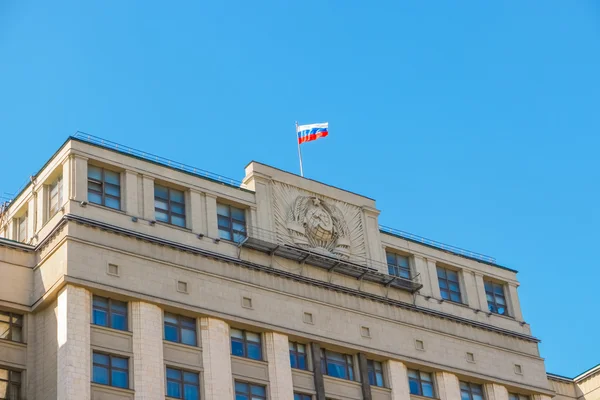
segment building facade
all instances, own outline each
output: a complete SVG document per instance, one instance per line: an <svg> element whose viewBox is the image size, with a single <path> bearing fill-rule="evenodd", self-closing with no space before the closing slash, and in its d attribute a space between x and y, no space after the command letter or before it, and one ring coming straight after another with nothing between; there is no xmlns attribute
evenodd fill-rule
<svg viewBox="0 0 600 400"><path fill-rule="evenodd" d="M63 145L13 201L1 211L0 230L0 398L38 400L127 399L348 400L425 400L547 400L555 395L592 400L573 380L547 375L537 344L519 306L517 273L484 256L432 242L380 226L375 200L254 162L248 165L243 183L230 182L200 170L91 138L72 137Z"/></svg>

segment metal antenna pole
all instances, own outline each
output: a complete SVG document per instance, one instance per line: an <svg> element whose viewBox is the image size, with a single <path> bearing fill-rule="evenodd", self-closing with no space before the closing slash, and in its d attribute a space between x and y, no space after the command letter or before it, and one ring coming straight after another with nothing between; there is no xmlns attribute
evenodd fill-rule
<svg viewBox="0 0 600 400"><path fill-rule="evenodd" d="M300 167L300 173L303 178L303 172L302 154L301 152L300 141L298 135L298 123L297 120L295 124L296 128L296 139L298 146L298 151Z"/></svg>

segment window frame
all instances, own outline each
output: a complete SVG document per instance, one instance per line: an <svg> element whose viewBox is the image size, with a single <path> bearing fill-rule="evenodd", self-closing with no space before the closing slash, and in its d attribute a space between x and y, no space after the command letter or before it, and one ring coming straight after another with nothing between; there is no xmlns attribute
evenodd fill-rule
<svg viewBox="0 0 600 400"><path fill-rule="evenodd" d="M321 348L321 367L324 374L331 377L341 379L352 381L355 381L354 366L354 356L349 354L341 353ZM344 358L344 365L345 371L347 378L330 375L328 368L328 359L327 352L335 354L340 355ZM341 365L337 360L331 362L332 364Z"/></svg>
<svg viewBox="0 0 600 400"><path fill-rule="evenodd" d="M234 393L236 400L238 395L246 396L247 400L253 400L257 399L262 400L267 400L268 396L267 391L267 386L262 384L239 380L234 380ZM264 390L265 396L257 395L252 393L252 387L260 387ZM248 390L244 392L238 392L237 385L238 383L247 385Z"/></svg>
<svg viewBox="0 0 600 400"><path fill-rule="evenodd" d="M112 354L100 351L92 351L92 382L96 384L113 387L128 389L130 388L130 379L131 377L129 372L130 368L130 358L125 356ZM113 379L112 372L113 370L125 372L127 384L126 387L118 386L113 385ZM106 368L108 373L107 372L108 380L108 384L101 383L94 380L94 367ZM109 357L109 362L108 366L94 362L94 355L96 354L101 355ZM113 367L113 359L115 358L126 360L127 364L127 370L119 367Z"/></svg>
<svg viewBox="0 0 600 400"><path fill-rule="evenodd" d="M479 393L482 400L485 400L484 390L482 385L464 381L459 381L459 387L461 395L461 400L463 399L463 395L464 393L468 394L469 400L475 400L473 396L474 388L478 389L481 392ZM468 388L464 390L463 386L464 385Z"/></svg>
<svg viewBox="0 0 600 400"><path fill-rule="evenodd" d="M462 289L460 281L460 272L456 270L437 265L436 268L436 272L438 279L438 286L440 291L440 295L443 300L459 304L464 304L463 302ZM458 280L454 281L448 279L448 271L456 274ZM459 301L451 300L451 293L458 294L459 298ZM450 289L450 283L456 284L458 288L458 292ZM446 288L442 288L441 281L445 281ZM439 277L440 271L444 271L444 277ZM448 298L445 298L442 293L447 292Z"/></svg>
<svg viewBox="0 0 600 400"><path fill-rule="evenodd" d="M63 200L63 176L61 175L48 185L48 219L52 218L52 217L58 213L62 206ZM56 198L56 203L53 210L53 198ZM52 195L52 191L56 188L56 195L54 196Z"/></svg>
<svg viewBox="0 0 600 400"><path fill-rule="evenodd" d="M16 399L21 399L22 380L23 378L21 371L17 371L9 368L4 368L0 367L0 371L6 371L8 377L5 379L0 376L0 382L6 382L7 386L7 390L5 399L13 399L12 394L13 396L12 389L16 390ZM13 374L17 375L18 379L13 379Z"/></svg>
<svg viewBox="0 0 600 400"><path fill-rule="evenodd" d="M1 338L0 340L4 340L13 342L18 343L24 343L23 338L24 319L24 315L10 312L6 311L0 311L0 314L7 316L9 320L8 323L8 338ZM13 336L15 328L16 327L20 329L20 334L21 340L14 340ZM6 323L5 320L1 322ZM12 320L17 320L16 322Z"/></svg>
<svg viewBox="0 0 600 400"><path fill-rule="evenodd" d="M28 211L27 211L20 217L16 218L17 222L16 227L16 241L21 242L25 242L27 241L28 229ZM22 231L22 225L24 229Z"/></svg>
<svg viewBox="0 0 600 400"><path fill-rule="evenodd" d="M413 279L413 276L410 259L410 256L409 256L386 250L386 262L388 266L388 274L402 279L411 280ZM398 262L400 257L406 259L407 263L407 267L401 266ZM390 255L394 257L394 263L389 263L389 259ZM407 273L408 277L402 275L402 271L405 271Z"/></svg>
<svg viewBox="0 0 600 400"><path fill-rule="evenodd" d="M508 396L508 400L530 400L530 396L517 393L510 393L509 391Z"/></svg>
<svg viewBox="0 0 600 400"><path fill-rule="evenodd" d="M307 345L303 343L289 341L289 347L290 365L292 365L291 359L294 358L296 361L296 367L291 366L294 369L304 370L308 370L308 364ZM304 358L304 368L299 367L300 363L299 362L299 358L301 354ZM298 352L298 347L299 345L304 347L304 353Z"/></svg>
<svg viewBox="0 0 600 400"><path fill-rule="evenodd" d="M422 371L414 369L407 369L407 373L409 385L409 391L411 395L414 395L431 398L436 398L436 391L434 379L434 375L431 373L426 371ZM432 396L428 396L424 394L423 386L423 382L427 382L431 384L432 390ZM418 386L419 393L412 393L410 386L411 381L416 382ZM431 381L422 380L421 373L429 375ZM416 374L416 378L411 377L408 373L412 372Z"/></svg>
<svg viewBox="0 0 600 400"><path fill-rule="evenodd" d="M187 228L186 211L186 192L169 186L155 183L154 186L154 197L155 219L159 222L166 223L183 228ZM171 199L171 192L179 192L182 196L183 202L176 201ZM157 187L167 190L167 198L157 197ZM159 212L167 215L168 221L161 221L156 218L156 213ZM167 206L167 209L157 208L156 203L157 199L162 202L166 202ZM183 211L183 214L173 211L173 207L172 204L179 205ZM183 225L178 224L173 222L173 216L183 219Z"/></svg>
<svg viewBox="0 0 600 400"><path fill-rule="evenodd" d="M243 329L231 328L230 331L231 351L231 355L238 357L247 358L253 360L263 361L263 351L262 344L263 346L262 334L259 332L248 331ZM260 351L260 358L253 358L248 356L249 352L248 351L248 343L258 344L258 347ZM233 343L234 341L242 344L243 355L233 354ZM247 333L257 334L260 342L249 341L247 337ZM231 333L234 330L242 332L243 337L240 341L240 338L234 338Z"/></svg>
<svg viewBox="0 0 600 400"><path fill-rule="evenodd" d="M87 179L88 185L87 189L88 197L88 202L92 204L101 205L101 206L116 210L122 210L121 194L122 196L121 187L121 173L119 172L92 164L88 164L88 174ZM119 183L118 185L106 181L105 172L107 170L113 173L117 174ZM90 166L94 168L100 169L100 181L95 178L90 177L89 172ZM115 196L111 194L106 194L106 186L117 187L119 192L119 196ZM90 200L89 192L102 196L101 197L101 203L94 202ZM118 208L116 208L106 204L106 197L118 201ZM95 184L100 185L102 191L91 189L89 183L90 181Z"/></svg>
<svg viewBox="0 0 600 400"><path fill-rule="evenodd" d="M96 295L92 295L92 324L98 326L104 327L121 331L128 331L129 327L129 323L128 319L129 313L128 303L110 298ZM125 319L125 328L123 329L116 328L112 326L112 314L123 315L123 313L118 311L113 310L112 303L122 303L125 307L125 311L124 315ZM106 312L107 318L107 325L102 325L95 322L94 313L95 308ZM107 303L107 308L95 305L94 300L95 298L104 299Z"/></svg>
<svg viewBox="0 0 600 400"><path fill-rule="evenodd" d="M293 391L294 400L312 400L312 395L304 393ZM298 396L300 397L297 397Z"/></svg>
<svg viewBox="0 0 600 400"><path fill-rule="evenodd" d="M225 203L217 202L217 226L219 233L219 237L223 240L227 240L236 243L243 241L243 239L247 238L248 236L247 232L246 209L235 206ZM243 212L244 216L244 220L242 221L233 217L232 208ZM227 216L223 215L219 213L219 206L227 207L229 215ZM228 239L221 236L221 230L226 231L230 234L231 238L232 239ZM243 231L235 230L234 227L234 223L243 224ZM226 218L229 224L229 227L220 224L221 218ZM239 242L235 240L236 233L238 235L243 235L243 238Z"/></svg>
<svg viewBox="0 0 600 400"><path fill-rule="evenodd" d="M486 294L486 298L489 312L499 315L510 316L508 309L508 307L505 288L505 284L494 281L489 279L484 279L484 290ZM501 297L504 302L503 308L505 309L503 313L498 312L499 306L497 301L497 297ZM501 295L495 292L496 287L500 287L502 291ZM488 285L491 285L491 292L488 291ZM491 296L493 300L491 305L489 297Z"/></svg>
<svg viewBox="0 0 600 400"><path fill-rule="evenodd" d="M163 337L165 341L191 346L198 347L198 337L197 320L196 318L184 316L180 314L176 314L165 311L163 317ZM183 325L182 320L189 320L188 322L193 321L194 331L194 344L184 343L182 340L183 337L182 332L183 328L188 329L190 328ZM166 338L166 329L165 329L167 325L176 328L178 335L178 341L173 341ZM166 318L167 314L175 317L177 321L176 323L168 322Z"/></svg>
<svg viewBox="0 0 600 400"><path fill-rule="evenodd" d="M199 372L195 371L188 370L176 367L166 366L165 372L166 382L166 396L168 397L181 399L186 400L185 391L185 385L191 385L196 387L197 391L197 399L200 399L200 376ZM176 397L168 393L168 382L173 382L179 385L181 397ZM176 371L181 374L181 380L174 379L168 377L168 370ZM190 382L186 381L185 376L186 373L195 375L196 379L196 382Z"/></svg>
<svg viewBox="0 0 600 400"><path fill-rule="evenodd" d="M373 360L367 360L367 372L370 386L385 387L385 377L383 371L383 363L379 361ZM379 385L377 378L379 374L381 377L381 385ZM374 381L370 380L373 376ZM379 369L376 367L379 366Z"/></svg>

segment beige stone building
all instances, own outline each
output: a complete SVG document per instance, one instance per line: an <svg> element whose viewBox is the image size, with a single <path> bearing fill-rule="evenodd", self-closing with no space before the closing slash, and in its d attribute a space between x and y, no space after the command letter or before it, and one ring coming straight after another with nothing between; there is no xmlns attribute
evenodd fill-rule
<svg viewBox="0 0 600 400"><path fill-rule="evenodd" d="M597 367L574 380L547 374L535 338L520 309L516 271L496 264L494 259L379 226L375 200L255 162L247 165L244 181L237 183L191 167L89 137L70 137L0 215L0 398L37 400L134 399L340 400L361 399L386 400L494 400L599 399L600 374Z"/></svg>

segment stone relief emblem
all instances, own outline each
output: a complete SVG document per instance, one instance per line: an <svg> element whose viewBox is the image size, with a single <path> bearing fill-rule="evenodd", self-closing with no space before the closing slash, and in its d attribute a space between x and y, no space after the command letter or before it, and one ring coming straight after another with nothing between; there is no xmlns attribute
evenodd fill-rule
<svg viewBox="0 0 600 400"><path fill-rule="evenodd" d="M279 242L309 249L313 251L347 260L364 257L366 252L365 248L361 214L361 210L357 207L345 203L302 191L290 185L275 182L273 186L274 192L274 201L275 223Z"/></svg>

